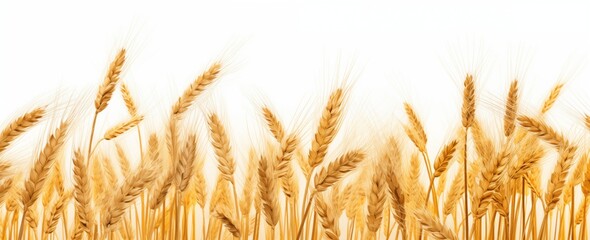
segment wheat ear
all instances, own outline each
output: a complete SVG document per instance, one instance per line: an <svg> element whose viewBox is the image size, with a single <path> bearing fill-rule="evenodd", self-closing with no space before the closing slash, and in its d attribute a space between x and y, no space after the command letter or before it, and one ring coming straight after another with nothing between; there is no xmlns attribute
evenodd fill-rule
<svg viewBox="0 0 590 240"><path fill-rule="evenodd" d="M575 154L576 147L572 146L568 146L560 149L560 155L553 172L548 183L547 187L547 191L545 195L546 208L545 211L550 212L556 206L559 201L563 191L565 185L565 181L572 163L573 158Z"/></svg>
<svg viewBox="0 0 590 240"><path fill-rule="evenodd" d="M219 118L216 114L210 115L208 123L211 135L211 142L214 148L215 154L218 160L218 168L220 172L225 179L231 183L233 183L233 174L235 170L235 162L233 156L231 152L231 146L227 135L224 127Z"/></svg>
<svg viewBox="0 0 590 240"><path fill-rule="evenodd" d="M37 124L45 114L45 107L40 107L32 110L17 118L10 122L10 124L4 128L0 134L0 153L7 149L10 144L19 136Z"/></svg>
<svg viewBox="0 0 590 240"><path fill-rule="evenodd" d="M449 191L443 205L443 216L447 216L453 213L456 209L457 204L461 198L463 193L465 192L462 191L465 191L463 183L464 182L462 169L460 169L460 170L455 176L450 186Z"/></svg>
<svg viewBox="0 0 590 240"><path fill-rule="evenodd" d="M125 105L128 111L131 116L136 116L138 111L137 110L137 106L135 101L127 85L128 84L122 83L120 87L121 93L122 94Z"/></svg>
<svg viewBox="0 0 590 240"><path fill-rule="evenodd" d="M222 66L220 62L215 62L204 72L196 78L182 94L174 105L172 109L172 114L178 116L182 114L191 106L198 95L199 95L218 78Z"/></svg>
<svg viewBox="0 0 590 240"><path fill-rule="evenodd" d="M188 185L191 178L193 174L194 166L194 162L196 158L196 135L190 134L186 141L186 145L182 151L181 156L179 160L179 164L176 165L176 180L178 188L181 192L184 192Z"/></svg>
<svg viewBox="0 0 590 240"><path fill-rule="evenodd" d="M240 228L238 224L238 222L232 215L230 210L226 207L218 207L215 211L213 216L220 220L228 231L236 238L240 238L241 234Z"/></svg>
<svg viewBox="0 0 590 240"><path fill-rule="evenodd" d="M558 149L565 146L569 145L568 141L560 134L558 132L542 121L533 119L533 118L525 116L518 116L518 120L521 126L528 130L530 132L536 134L540 138Z"/></svg>
<svg viewBox="0 0 590 240"><path fill-rule="evenodd" d="M118 53L115 58L111 63L108 70L104 80L100 86L94 103L95 103L96 113L99 113L104 110L107 106L111 98L117 84L120 78L120 74L124 63L126 58L126 49L121 49Z"/></svg>
<svg viewBox="0 0 590 240"><path fill-rule="evenodd" d="M74 189L75 211L76 212L75 225L79 228L84 232L89 233L92 227L94 218L92 215L91 198L90 185L88 175L88 169L85 162L84 155L78 150L74 152L73 166L74 176Z"/></svg>
<svg viewBox="0 0 590 240"><path fill-rule="evenodd" d="M339 228L337 223L337 219L335 219L334 209L328 206L328 205L323 194L316 194L314 199L315 205L315 211L320 220L321 225L324 229L324 235L327 239L334 240L339 239L340 231L339 233Z"/></svg>
<svg viewBox="0 0 590 240"><path fill-rule="evenodd" d="M25 183L25 191L22 197L22 201L25 208L34 204L40 194L52 165L59 153L66 139L69 123L63 121L49 138L45 146L38 157L32 169L28 178Z"/></svg>
<svg viewBox="0 0 590 240"><path fill-rule="evenodd" d="M103 138L106 140L110 140L115 138L124 133L130 129L136 126L143 120L143 116L134 115L131 119L130 119L124 122L122 122L113 127L106 132Z"/></svg>
<svg viewBox="0 0 590 240"><path fill-rule="evenodd" d="M472 126L475 116L475 84L472 75L468 74L464 82L463 100L462 111L462 123L463 127L468 128Z"/></svg>
<svg viewBox="0 0 590 240"><path fill-rule="evenodd" d="M4 180L0 186L0 204L3 203L10 190L12 189L14 183L12 178L11 178Z"/></svg>
<svg viewBox="0 0 590 240"><path fill-rule="evenodd" d="M419 209L421 210L416 210L414 214L415 216L422 226L422 230L423 229L430 234L433 238L441 240L456 240L457 236L447 227L440 222L439 222L437 218L431 214L428 210L424 209Z"/></svg>
<svg viewBox="0 0 590 240"><path fill-rule="evenodd" d="M265 157L261 157L260 160L258 170L258 175L259 183L258 181L259 196L262 201L263 209L262 208L267 224L272 228L274 228L278 222L280 217L279 208L279 203L277 197L277 183L275 177L274 179L275 174L272 166Z"/></svg>
<svg viewBox="0 0 590 240"><path fill-rule="evenodd" d="M152 197L151 195L150 208L152 209L156 209L162 204L166 197L174 179L174 172L170 170L167 174L163 175L156 181L154 191Z"/></svg>
<svg viewBox="0 0 590 240"><path fill-rule="evenodd" d="M453 140L444 147L437 157L434 163L434 177L440 177L447 169L455 151L458 143L456 140Z"/></svg>
<svg viewBox="0 0 590 240"><path fill-rule="evenodd" d="M544 148L537 143L537 141L532 141L526 142L521 152L523 154L518 154L518 163L513 165L509 172L509 176L513 179L517 179L523 176L532 168L537 165L544 156L546 152ZM530 138L534 140L536 138Z"/></svg>
<svg viewBox="0 0 590 240"><path fill-rule="evenodd" d="M410 104L404 102L404 109L408 118L409 122L409 127L404 127L408 136L411 140L421 152L426 152L427 135L426 134L423 126L417 115Z"/></svg>
<svg viewBox="0 0 590 240"><path fill-rule="evenodd" d="M545 100L541 110L542 115L543 114L549 111L552 107L559 96L564 85L563 83L559 83L555 84L550 93Z"/></svg>
<svg viewBox="0 0 590 240"><path fill-rule="evenodd" d="M314 180L315 186L315 190L318 192L322 192L333 185L342 178L349 172L355 169L358 164L365 158L365 154L359 150L354 150L347 153L339 157L336 161L332 162L326 167L322 168L315 176Z"/></svg>
<svg viewBox="0 0 590 240"><path fill-rule="evenodd" d="M403 191L396 173L397 169L394 168L393 164L389 163L387 166L387 172L385 177L388 189L389 194L391 197L391 202L394 209L394 213L393 213L395 220L401 229L402 233L402 238L406 238L406 220L405 197L406 195Z"/></svg>
<svg viewBox="0 0 590 240"><path fill-rule="evenodd" d="M515 122L518 105L518 82L519 81L515 80L511 83L507 98L505 107L504 122L504 134L506 137L511 136L514 131L515 127Z"/></svg>
<svg viewBox="0 0 590 240"><path fill-rule="evenodd" d="M265 106L263 107L262 108L262 113L265 120L269 129L277 141L281 142L285 136L285 132L283 128L282 124L276 115L271 111L269 107Z"/></svg>
<svg viewBox="0 0 590 240"><path fill-rule="evenodd" d="M131 168L129 160L126 154L125 155L125 151L123 148L120 144L117 144L115 145L118 158L119 165L123 175L125 177L129 175L131 171Z"/></svg>
<svg viewBox="0 0 590 240"><path fill-rule="evenodd" d="M485 213L490 202L491 202L493 194L495 190L502 182L502 178L509 161L509 150L504 149L490 162L484 162L484 169L480 170L479 179L479 183L476 187L476 190L474 196L474 202L472 206L472 212L475 218L477 219L483 216Z"/></svg>
<svg viewBox="0 0 590 240"><path fill-rule="evenodd" d="M19 230L19 239L22 239L24 228L25 216L31 217L28 212L32 210L30 207L34 205L44 187L48 174L62 147L65 141L69 124L68 122L62 122L60 125L49 138L46 144L30 172L29 176L25 182L25 188L21 195L25 214L22 216L21 223ZM31 223L30 219L26 221Z"/></svg>
<svg viewBox="0 0 590 240"><path fill-rule="evenodd" d="M343 108L342 104L345 98L343 89L339 88L334 91L330 96L327 104L324 109L316 132L314 136L308 158L309 164L312 169L319 165L323 160L327 152L329 146L338 131L341 120L341 116Z"/></svg>
<svg viewBox="0 0 590 240"><path fill-rule="evenodd" d="M50 234L54 232L60 219L64 209L71 196L71 192L67 191L69 192L64 192L60 197L54 204L46 218L44 222L45 226L44 228L45 230L44 234Z"/></svg>
<svg viewBox="0 0 590 240"><path fill-rule="evenodd" d="M368 197L367 214L367 226L370 232L376 233L381 225L383 217L383 209L385 204L386 196L386 188L385 175L383 171L379 168L381 167L376 165L374 168L374 172L372 177L371 186L370 192Z"/></svg>
<svg viewBox="0 0 590 240"><path fill-rule="evenodd" d="M141 165L132 176L128 177L125 181L114 195L106 208L106 210L102 216L102 222L106 230L110 232L115 230L122 217L125 212L133 203L136 199L142 193L146 186L148 184L153 181L156 176L156 173L152 166Z"/></svg>
<svg viewBox="0 0 590 240"><path fill-rule="evenodd" d="M256 190L257 180L258 162L256 158L256 154L253 149L250 149L248 156L248 162L245 180L243 187L243 191L242 198L240 202L240 207L242 215L249 215L254 195L254 191Z"/></svg>
<svg viewBox="0 0 590 240"><path fill-rule="evenodd" d="M276 170L278 177L282 179L289 174L290 171L292 175L291 160L294 152L298 145L299 141L296 135L291 135L285 139L281 143L281 151L277 158L276 162L277 166L276 165Z"/></svg>

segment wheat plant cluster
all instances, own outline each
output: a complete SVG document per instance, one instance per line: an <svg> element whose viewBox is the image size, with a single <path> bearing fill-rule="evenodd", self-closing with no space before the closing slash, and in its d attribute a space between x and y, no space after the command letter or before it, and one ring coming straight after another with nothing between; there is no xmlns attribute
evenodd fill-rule
<svg viewBox="0 0 590 240"><path fill-rule="evenodd" d="M317 239L587 239L587 211L590 193L590 166L587 150L548 124L544 117L558 99L564 83L556 84L538 111L528 115L519 110L519 79L513 79L502 100L503 124L499 127L488 126L478 119L476 74L463 73L461 116L457 133L438 149L427 149L428 134L413 106L407 102L403 106L405 114L398 134L384 134L357 146L336 141L337 137L361 126L343 125L343 119L354 112L346 111L351 88L343 80L316 107L322 112L313 118L310 141L304 141L300 127L287 127L270 105L259 104L257 115L266 142L238 142L230 137L228 122L220 113L197 107L200 98L219 80L226 66L224 61L213 61L176 99L159 127L147 127L143 121L148 112L138 112L139 101L133 98L133 90L120 77L126 63L126 49L121 49L112 61L102 82L97 87L93 105L53 108L51 103L42 104L9 121L0 132L0 157L17 146L16 142L42 122L49 122L49 129L38 136L38 145L19 151L33 151L34 161L29 165L17 164L19 160L1 160L0 165L0 229L1 239ZM128 119L103 131L98 131L111 99L121 97L128 112ZM218 174L212 179L204 168L205 162L214 162ZM90 109L92 121L79 121L79 108ZM247 157L238 157L236 145L251 149ZM194 121L186 115L200 111L205 121ZM541 178L542 167L550 168L551 173L548 179ZM81 130L86 131L83 139L69 136ZM199 134L194 124L201 124L207 133ZM579 121L590 129L590 116ZM204 148L215 154L205 155ZM122 135L133 136L120 141ZM113 148L100 148L111 143Z"/></svg>

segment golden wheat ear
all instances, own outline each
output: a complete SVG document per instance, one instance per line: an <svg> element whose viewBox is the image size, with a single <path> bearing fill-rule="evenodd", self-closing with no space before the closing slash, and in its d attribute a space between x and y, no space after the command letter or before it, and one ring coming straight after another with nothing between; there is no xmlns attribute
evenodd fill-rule
<svg viewBox="0 0 590 240"><path fill-rule="evenodd" d="M563 136L551 127L541 120L537 120L531 117L525 116L520 116L517 118L521 126L541 139L552 145L558 149L562 147L566 147L570 144Z"/></svg>
<svg viewBox="0 0 590 240"><path fill-rule="evenodd" d="M223 177L228 181L232 183L234 182L233 176L235 169L235 162L231 150L231 146L224 125L216 114L209 115L208 123L211 135L211 142L218 160L218 168Z"/></svg>
<svg viewBox="0 0 590 240"><path fill-rule="evenodd" d="M12 142L21 135L28 130L37 124L45 114L45 107L40 107L34 109L15 119L7 126L3 130L0 134L0 153L7 149Z"/></svg>
<svg viewBox="0 0 590 240"><path fill-rule="evenodd" d="M338 87L330 96L321 116L317 130L313 139L311 148L309 152L308 161L312 169L314 168L323 162L329 146L335 137L339 129L343 107L343 103L346 96L344 89Z"/></svg>
<svg viewBox="0 0 590 240"><path fill-rule="evenodd" d="M511 136L514 131L515 127L515 122L518 106L518 81L514 80L511 84L506 101L505 112L503 122L504 120L504 135L507 137Z"/></svg>
<svg viewBox="0 0 590 240"><path fill-rule="evenodd" d="M84 155L78 150L74 152L73 166L74 178L74 189L75 211L75 224L80 231L84 232L89 233L93 225L93 215L91 203L92 198L91 193L90 184L88 174L88 168L85 162Z"/></svg>
<svg viewBox="0 0 590 240"><path fill-rule="evenodd" d="M278 222L280 218L280 214L279 210L280 208L278 200L277 182L272 164L268 162L268 161L265 157L261 157L260 160L258 170L258 177L259 181L258 186L259 192L259 196L262 201L263 208L262 208L265 219L268 225L272 228L274 228Z"/></svg>
<svg viewBox="0 0 590 240"><path fill-rule="evenodd" d="M240 226L238 222L232 215L230 210L226 207L218 207L214 212L213 216L220 220L223 224L223 225L235 238L239 238L241 237L241 233Z"/></svg>
<svg viewBox="0 0 590 240"><path fill-rule="evenodd" d="M205 71L194 80L178 99L174 105L172 109L172 115L179 116L188 110L193 103L196 98L209 86L215 82L218 78L222 67L221 62L215 62Z"/></svg>
<svg viewBox="0 0 590 240"><path fill-rule="evenodd" d="M132 176L128 177L111 199L102 215L102 223L106 231L111 232L117 229L118 225L127 209L131 206L147 186L149 184L156 178L156 169L153 169L153 166L149 166L141 165Z"/></svg>
<svg viewBox="0 0 590 240"><path fill-rule="evenodd" d="M458 239L454 232L447 227L438 221L439 220L426 209L419 209L421 210L416 210L414 214L416 218L421 225L423 230L430 234L433 238L441 240L456 240Z"/></svg>
<svg viewBox="0 0 590 240"><path fill-rule="evenodd" d="M473 124L475 117L475 83L472 75L468 74L464 82L463 100L462 111L462 123L463 127L468 128Z"/></svg>
<svg viewBox="0 0 590 240"><path fill-rule="evenodd" d="M351 151L339 157L336 161L332 162L326 167L321 170L315 177L314 181L315 185L315 190L318 192L323 192L334 184L342 178L349 172L355 169L360 162L364 160L365 154L359 150L354 150L356 151Z"/></svg>
<svg viewBox="0 0 590 240"><path fill-rule="evenodd" d="M542 107L541 112L543 114L544 114L550 110L553 106L556 101L560 95L564 85L563 83L557 82L551 90L549 94L545 100Z"/></svg>
<svg viewBox="0 0 590 240"><path fill-rule="evenodd" d="M374 171L371 181L371 187L368 198L367 213L367 226L370 232L376 233L379 229L383 218L383 214L386 197L386 185L384 171L375 164Z"/></svg>
<svg viewBox="0 0 590 240"><path fill-rule="evenodd" d="M115 138L136 126L143 120L143 116L139 116L135 115L130 119L126 121L120 123L108 130L105 134L103 138L106 140L110 140Z"/></svg>
<svg viewBox="0 0 590 240"><path fill-rule="evenodd" d="M96 113L102 112L108 105L108 103L112 97L112 95L120 78L120 74L124 63L126 58L126 49L121 49L118 53L115 58L111 63L108 70L104 80L99 87L95 101L95 105Z"/></svg>
<svg viewBox="0 0 590 240"><path fill-rule="evenodd" d="M328 205L323 194L317 194L314 199L315 207L315 211L320 220L321 225L324 229L324 235L327 239L334 240L339 239L340 233L338 224L335 218L334 210Z"/></svg>

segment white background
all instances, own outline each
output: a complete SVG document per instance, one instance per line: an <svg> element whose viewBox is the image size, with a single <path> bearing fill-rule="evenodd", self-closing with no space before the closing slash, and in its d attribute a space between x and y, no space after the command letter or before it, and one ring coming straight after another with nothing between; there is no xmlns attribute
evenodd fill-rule
<svg viewBox="0 0 590 240"><path fill-rule="evenodd" d="M410 4L393 1L381 2L320 1L306 2L259 1L253 2L227 1L212 3L176 2L156 3L117 1L83 4L78 1L64 2L0 2L0 116L5 120L45 101L59 91L85 93L92 99L111 59L122 46L128 48L128 60L123 77L137 97L142 112L154 118L162 117L161 112L168 111L173 99L211 62L222 55L231 65L213 91L218 99L223 99L230 125L239 130L243 123L243 103L268 99L286 122L311 99L315 110L323 103L333 81L330 77L341 68L354 66L358 74L351 101L386 116L394 115L393 121L404 120L401 103L406 100L412 103L425 123L430 139L431 151L436 152L444 139L454 134L453 127L458 124L462 78L467 71L476 70L481 76L478 80L479 111L483 114L488 109L498 117L484 119L487 123L500 125L502 105L510 80L517 76L521 82L524 112L534 112L553 84L559 80L566 82L564 97L556 106L559 110L549 116L562 122L562 131L575 132L571 126L581 126L580 114L590 113L590 102L585 102L590 86L586 61L590 37L590 7L586 1L561 1L557 4L534 1L459 2L455 1L418 2ZM103 122L125 119L112 110ZM122 109L121 100L115 100L109 108Z"/></svg>

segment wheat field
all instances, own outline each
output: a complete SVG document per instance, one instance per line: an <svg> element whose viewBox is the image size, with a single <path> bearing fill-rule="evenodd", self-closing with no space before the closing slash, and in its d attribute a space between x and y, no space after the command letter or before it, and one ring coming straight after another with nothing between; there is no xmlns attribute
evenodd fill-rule
<svg viewBox="0 0 590 240"><path fill-rule="evenodd" d="M322 113L313 117L312 137L308 142L301 137L302 129L287 127L270 105L260 104L257 112L265 138L264 142L241 142L230 137L230 128L223 114L198 108L199 99L218 81L226 66L224 61L214 61L184 90L171 107L161 127L144 126L144 117L151 113L139 111L134 92L120 77L126 63L127 51L121 48L108 67L103 81L97 86L92 105L54 108L51 102L38 104L2 127L0 138L0 231L1 239L357 239L587 239L587 200L590 195L590 165L587 151L574 137L565 135L549 124L544 117L559 98L564 83L557 83L544 100L541 109L525 114L519 108L521 90L518 78L512 81L502 100L503 116L501 127L489 126L478 117L477 101L479 92L476 75L466 72L462 80L461 126L448 142L434 149L427 148L429 135L413 105L404 102L405 116L398 133L378 135L357 146L334 140L357 126L343 125L343 119L354 112L347 109L351 86L345 83L335 86L317 108ZM2 158L5 153L14 149L18 140L44 122L49 122L52 129L39 133L37 145L17 151L32 151L35 158L30 166ZM108 127L108 131L98 131L103 111L109 107L113 98L121 98L128 113L125 121ZM90 109L92 122L80 122L77 114L56 114L57 111L80 113L79 108ZM217 166L215 179L204 166L208 161ZM236 146L250 149L246 159L237 155ZM205 121L198 121L186 116L193 112L202 112ZM70 137L74 131L87 131L84 139ZM544 179L540 171L543 167L551 169L551 177ZM590 115L578 121L590 130ZM207 132L199 134L195 125L201 125ZM204 149L212 150L213 156L203 155ZM124 135L133 136L123 141L116 141ZM113 148L99 147L111 143Z"/></svg>

